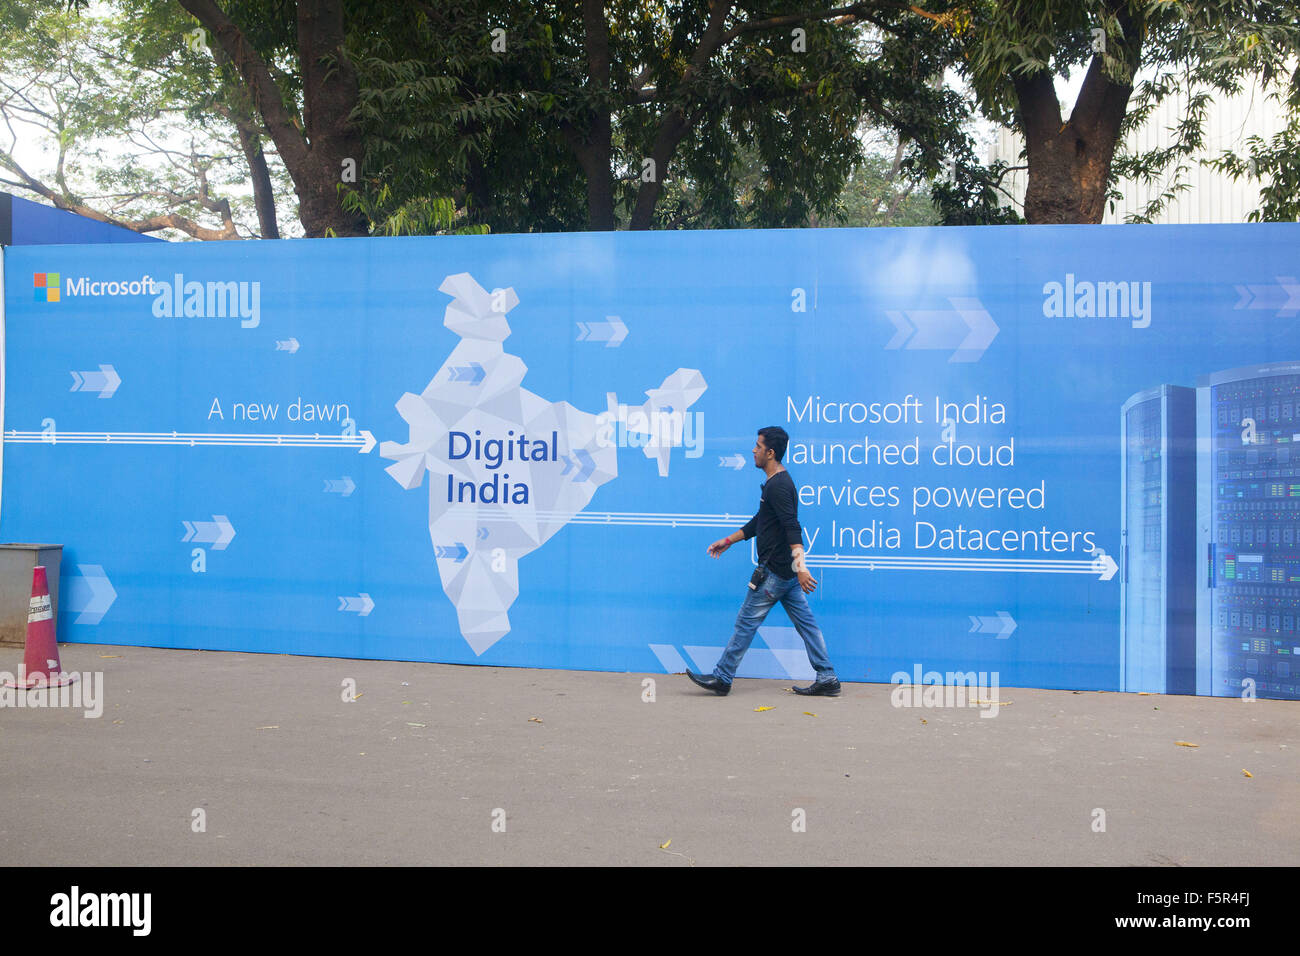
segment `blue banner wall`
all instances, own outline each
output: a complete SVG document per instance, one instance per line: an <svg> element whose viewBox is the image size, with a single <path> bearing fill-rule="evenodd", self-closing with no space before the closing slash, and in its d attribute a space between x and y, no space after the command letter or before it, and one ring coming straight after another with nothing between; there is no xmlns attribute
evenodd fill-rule
<svg viewBox="0 0 1300 956"><path fill-rule="evenodd" d="M1300 226L1036 227L635 233L8 248L5 253L4 463L0 537L65 543L59 637L68 641L640 672L711 669L728 638L753 564L749 542L712 561L704 549L755 513L762 477L750 454L758 427L783 425L811 569L822 585L810 598L841 680L888 681L897 673L996 671L1003 685L1300 698L1300 432L1300 286L1295 277ZM802 643L780 609L762 626L738 676L810 677Z"/></svg>
<svg viewBox="0 0 1300 956"><path fill-rule="evenodd" d="M156 237L145 235L123 227L90 219L75 213L47 206L0 191L0 246L81 243L159 243L164 241Z"/></svg>

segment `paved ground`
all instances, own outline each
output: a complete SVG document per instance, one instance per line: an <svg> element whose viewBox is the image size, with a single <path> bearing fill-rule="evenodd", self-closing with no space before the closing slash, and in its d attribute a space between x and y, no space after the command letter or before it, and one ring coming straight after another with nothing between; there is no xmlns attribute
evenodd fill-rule
<svg viewBox="0 0 1300 956"><path fill-rule="evenodd" d="M835 700L798 698L775 681L740 681L727 699L704 694L680 676L567 672L64 644L64 669L103 672L103 717L66 710L0 709L0 862L7 864L589 864L677 866L730 864L1159 865L1295 865L1300 859L1300 703L1001 688L997 718L980 718L980 709L897 709L886 685L852 684ZM21 651L1 648L0 670L16 671ZM644 677L655 677L655 702L642 701ZM356 680L357 701L341 700L347 678ZM1105 811L1105 833L1092 831L1095 808ZM206 832L193 832L196 808L206 815ZM496 809L504 810L505 833L492 831ZM796 808L804 812L806 832L793 831Z"/></svg>

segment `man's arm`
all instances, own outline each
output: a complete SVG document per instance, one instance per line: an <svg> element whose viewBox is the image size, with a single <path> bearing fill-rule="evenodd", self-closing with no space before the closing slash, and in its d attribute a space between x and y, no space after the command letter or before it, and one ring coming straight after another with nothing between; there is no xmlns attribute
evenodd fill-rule
<svg viewBox="0 0 1300 956"><path fill-rule="evenodd" d="M805 593L812 593L816 587L816 581L807 570L802 543L802 530L797 518L796 501L792 482L786 489L783 485L771 499L773 510L782 528L792 552L792 566Z"/></svg>
<svg viewBox="0 0 1300 956"><path fill-rule="evenodd" d="M734 543L751 538L756 534L757 514L741 528L726 537L714 542L708 547L707 552L710 556L717 558Z"/></svg>
<svg viewBox="0 0 1300 956"><path fill-rule="evenodd" d="M791 545L792 557L792 568L796 572L801 587L805 593L811 593L816 589L817 583L808 570L806 566L804 551L801 543Z"/></svg>
<svg viewBox="0 0 1300 956"><path fill-rule="evenodd" d="M798 549L798 554L802 554L802 532L797 516L793 484L786 486L783 482L769 498L773 511L792 550Z"/></svg>

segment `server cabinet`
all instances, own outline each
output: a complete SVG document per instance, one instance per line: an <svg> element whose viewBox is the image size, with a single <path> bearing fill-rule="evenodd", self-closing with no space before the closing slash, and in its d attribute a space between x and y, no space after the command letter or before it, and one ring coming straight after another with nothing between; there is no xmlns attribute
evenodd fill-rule
<svg viewBox="0 0 1300 956"><path fill-rule="evenodd" d="M1196 453L1196 389L1164 385L1133 395L1121 410L1122 467L1121 478L1121 621L1120 690L1188 694L1196 693L1195 561Z"/></svg>
<svg viewBox="0 0 1300 956"><path fill-rule="evenodd" d="M1237 697L1252 687L1258 697L1300 699L1296 662L1300 652L1300 634L1296 629L1300 606L1300 362L1283 362L1222 371L1197 380L1199 425L1197 519L1198 540L1197 649L1197 693Z"/></svg>

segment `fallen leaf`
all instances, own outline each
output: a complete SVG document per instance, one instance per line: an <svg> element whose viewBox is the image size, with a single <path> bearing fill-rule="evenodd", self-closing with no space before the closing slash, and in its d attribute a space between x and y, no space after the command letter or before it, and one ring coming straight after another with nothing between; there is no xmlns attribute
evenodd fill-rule
<svg viewBox="0 0 1300 956"><path fill-rule="evenodd" d="M362 692L354 695L353 700L354 701L358 699L365 694Z"/></svg>
<svg viewBox="0 0 1300 956"><path fill-rule="evenodd" d="M668 840L668 841L663 844L661 844L659 848L662 849L666 849L671 843L671 839Z"/></svg>
<svg viewBox="0 0 1300 956"><path fill-rule="evenodd" d="M1192 743L1184 741L1175 741L1175 745L1179 746L1195 748L1199 747L1199 744Z"/></svg>
<svg viewBox="0 0 1300 956"><path fill-rule="evenodd" d="M527 719L531 722L543 723L542 719L538 717L531 717Z"/></svg>
<svg viewBox="0 0 1300 956"><path fill-rule="evenodd" d="M1247 777L1248 778L1252 778L1253 774L1243 768L1242 771L1243 775Z"/></svg>
<svg viewBox="0 0 1300 956"><path fill-rule="evenodd" d="M418 727L426 727L427 725L423 723L407 722L407 726Z"/></svg>
<svg viewBox="0 0 1300 956"><path fill-rule="evenodd" d="M817 717L818 715L814 713L805 711L803 714L814 717Z"/></svg>
<svg viewBox="0 0 1300 956"><path fill-rule="evenodd" d="M924 724L928 724L928 722L926 719L922 718L921 719L921 723Z"/></svg>
<svg viewBox="0 0 1300 956"><path fill-rule="evenodd" d="M123 723L123 719L117 719L112 722L115 724L119 724Z"/></svg>
<svg viewBox="0 0 1300 956"><path fill-rule="evenodd" d="M108 655L99 655L101 659L116 659L121 657L123 655L116 655L110 654Z"/></svg>
<svg viewBox="0 0 1300 956"><path fill-rule="evenodd" d="M770 710L775 708L772 706L765 705L758 707L754 708L754 712L762 712Z"/></svg>

